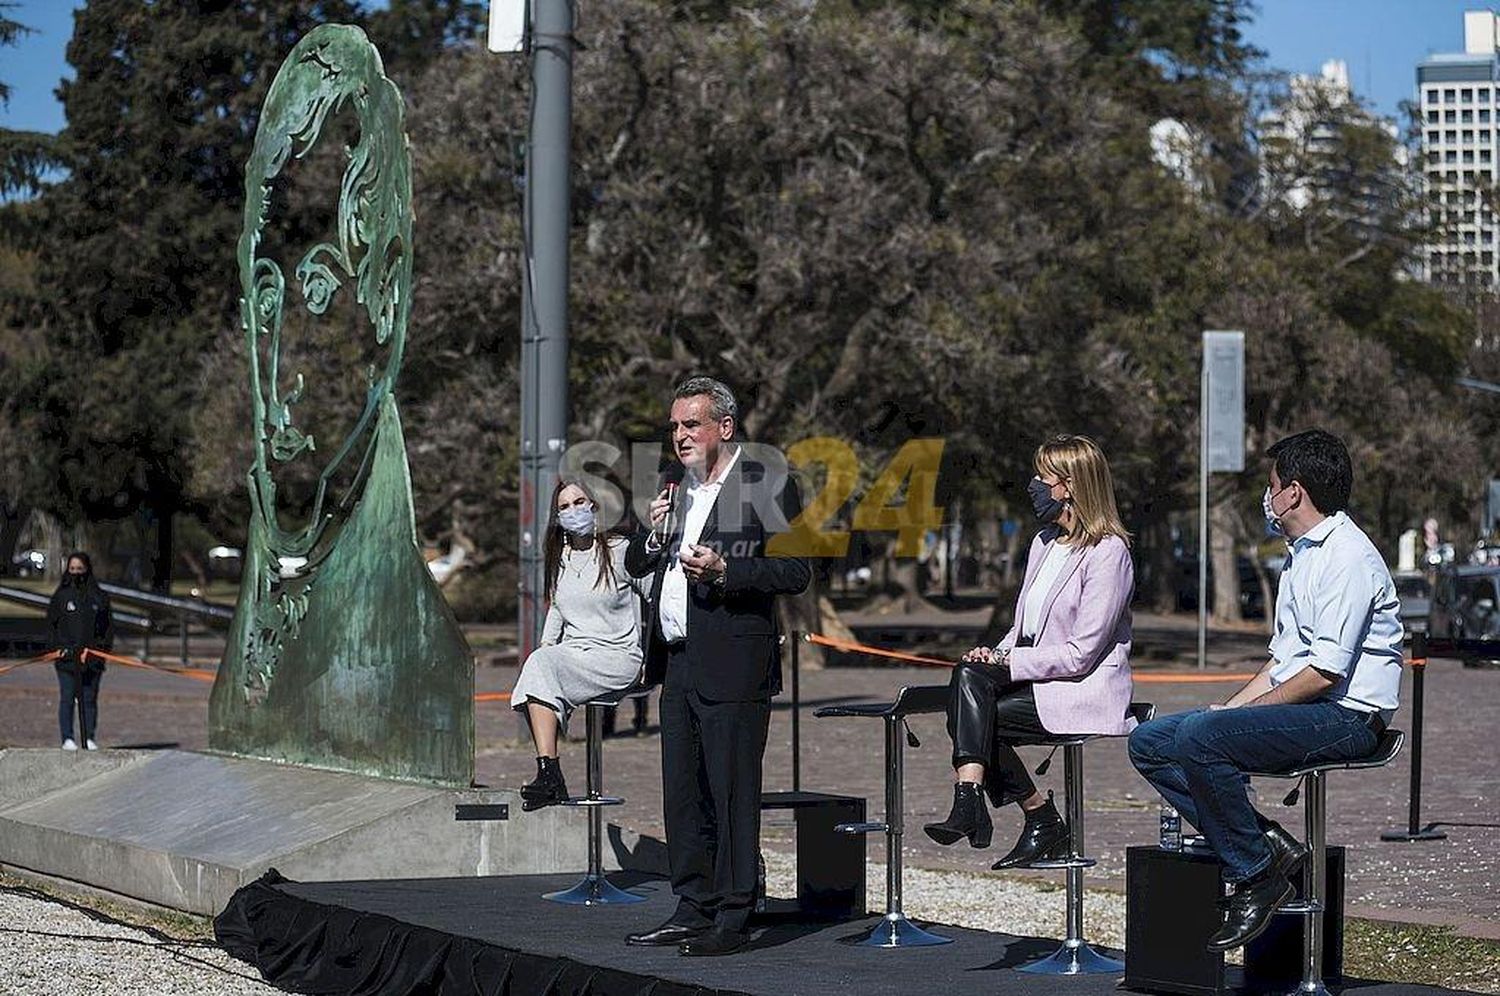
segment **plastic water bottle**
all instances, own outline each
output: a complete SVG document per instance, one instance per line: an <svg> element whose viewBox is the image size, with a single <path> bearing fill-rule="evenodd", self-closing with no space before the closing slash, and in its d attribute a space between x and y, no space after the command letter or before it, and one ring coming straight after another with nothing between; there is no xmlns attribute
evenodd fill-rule
<svg viewBox="0 0 1500 996"><path fill-rule="evenodd" d="M1160 810L1160 832L1159 845L1162 850L1173 851L1182 851L1181 821L1180 814L1169 802L1163 800Z"/></svg>

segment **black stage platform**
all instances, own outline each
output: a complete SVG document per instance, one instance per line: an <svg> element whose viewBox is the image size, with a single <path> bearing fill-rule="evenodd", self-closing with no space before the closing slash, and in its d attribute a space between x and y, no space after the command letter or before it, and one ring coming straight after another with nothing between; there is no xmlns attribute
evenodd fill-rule
<svg viewBox="0 0 1500 996"><path fill-rule="evenodd" d="M559 905L540 898L543 893L572 886L578 875L313 883L289 883L273 873L237 893L216 924L221 942L233 954L255 965L269 981L294 992L354 994L546 994L666 996L731 992L756 996L805 996L939 993L946 996L1041 996L1061 993L1095 996L1118 993L1119 976L1045 977L1013 971L1016 966L1054 951L1058 942L949 927L934 928L955 943L934 947L885 950L852 946L879 917L835 924L798 922L784 915L765 917L749 950L730 957L687 959L668 948L632 948L622 943L626 933L660 924L676 906L665 881L620 873L612 881L648 898L637 905L586 908ZM1350 980L1345 989L1366 996L1449 993L1453 990Z"/></svg>

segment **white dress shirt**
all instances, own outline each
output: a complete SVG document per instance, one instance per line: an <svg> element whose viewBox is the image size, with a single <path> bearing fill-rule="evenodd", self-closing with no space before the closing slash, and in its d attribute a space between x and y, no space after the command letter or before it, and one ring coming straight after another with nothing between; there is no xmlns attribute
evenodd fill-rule
<svg viewBox="0 0 1500 996"><path fill-rule="evenodd" d="M698 543L708 516L719 494L724 479L733 467L741 452L737 447L721 473L712 482L701 482L693 471L689 469L685 491L686 506L681 537L678 547L665 553L668 558L660 593L659 616L662 637L668 644L686 640L688 633L688 580L680 560L680 555L690 555L692 546Z"/></svg>
<svg viewBox="0 0 1500 996"><path fill-rule="evenodd" d="M1268 676L1274 688L1309 666L1338 679L1321 697L1362 712L1380 711L1387 720L1398 705L1401 676L1403 628L1398 615L1399 602L1387 564L1362 530L1342 511L1323 520L1291 544L1276 599L1275 629L1268 648L1275 662Z"/></svg>
<svg viewBox="0 0 1500 996"><path fill-rule="evenodd" d="M1020 637L1033 641L1041 630L1047 597L1066 563L1070 549L1056 539L1047 544L1044 556L1036 571L1021 610Z"/></svg>

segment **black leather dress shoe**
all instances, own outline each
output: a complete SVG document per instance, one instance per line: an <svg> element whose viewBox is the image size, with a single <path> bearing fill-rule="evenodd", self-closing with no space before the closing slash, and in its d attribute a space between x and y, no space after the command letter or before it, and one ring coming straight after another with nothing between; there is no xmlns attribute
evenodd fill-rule
<svg viewBox="0 0 1500 996"><path fill-rule="evenodd" d="M707 932L711 928L705 927L697 927L674 923L669 921L651 930L626 935L626 944L634 946L668 946L677 945L700 936Z"/></svg>
<svg viewBox="0 0 1500 996"><path fill-rule="evenodd" d="M1227 904L1224 925L1209 940L1207 946L1210 951L1225 951L1245 945L1263 932L1268 926L1277 907L1294 897L1295 890L1283 875L1273 869L1262 878L1237 885Z"/></svg>
<svg viewBox="0 0 1500 996"><path fill-rule="evenodd" d="M1299 871L1309 855L1308 849L1283 827L1273 821L1267 821L1263 832L1272 854L1271 868L1290 881ZM1225 896L1216 901L1219 908L1227 908L1232 900L1232 896Z"/></svg>
<svg viewBox="0 0 1500 996"><path fill-rule="evenodd" d="M1299 870L1309 854L1308 850L1298 839L1275 822L1268 822L1264 832L1268 844L1272 852L1274 866L1281 875L1289 879Z"/></svg>
<svg viewBox="0 0 1500 996"><path fill-rule="evenodd" d="M679 945L679 954L686 957L704 957L728 955L744 949L750 941L750 933L715 929L703 933Z"/></svg>

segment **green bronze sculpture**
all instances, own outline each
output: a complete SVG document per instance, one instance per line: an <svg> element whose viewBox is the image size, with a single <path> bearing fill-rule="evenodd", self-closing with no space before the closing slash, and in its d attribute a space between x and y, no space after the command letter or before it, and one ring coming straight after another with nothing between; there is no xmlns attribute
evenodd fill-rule
<svg viewBox="0 0 1500 996"><path fill-rule="evenodd" d="M473 657L423 560L417 539L405 445L393 390L402 361L411 302L412 248L411 166L400 92L384 74L380 55L359 28L324 24L303 37L284 62L267 95L246 173L244 225L238 245L242 323L248 347L255 457L248 479L252 510L238 607L210 701L210 747L228 752L385 776L468 786L473 770ZM351 431L323 465L305 522L287 529L278 513L275 468L316 452L315 441L294 420L304 386L300 372L284 396L279 366L284 309L291 306L281 265L260 252L275 180L293 157L304 157L318 140L327 119L350 110L358 120L359 140L347 153L339 193L336 237L305 252L293 273L306 311L322 316L338 293L352 294L384 354L383 368L370 367L364 405ZM336 503L329 494L334 474L353 470L351 491Z"/></svg>

